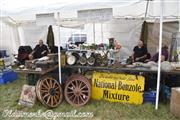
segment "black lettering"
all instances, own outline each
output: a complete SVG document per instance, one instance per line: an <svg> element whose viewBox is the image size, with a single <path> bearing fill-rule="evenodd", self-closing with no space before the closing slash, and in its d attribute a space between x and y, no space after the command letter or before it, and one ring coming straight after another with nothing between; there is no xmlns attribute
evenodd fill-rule
<svg viewBox="0 0 180 120"><path fill-rule="evenodd" d="M109 97L108 92L108 90L104 90L103 93L103 98L108 98Z"/></svg>
<svg viewBox="0 0 180 120"><path fill-rule="evenodd" d="M129 101L129 95L126 95L126 101Z"/></svg>

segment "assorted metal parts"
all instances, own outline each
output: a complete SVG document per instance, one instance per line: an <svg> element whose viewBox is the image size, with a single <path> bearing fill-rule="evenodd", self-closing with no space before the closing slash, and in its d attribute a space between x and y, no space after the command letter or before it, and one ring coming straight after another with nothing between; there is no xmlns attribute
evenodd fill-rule
<svg viewBox="0 0 180 120"><path fill-rule="evenodd" d="M77 75L73 75L68 78L65 85L64 91L64 95L67 102L73 106L79 106L77 107L85 105L90 99L91 97L91 84L89 80L85 77L81 75L75 74Z"/></svg>
<svg viewBox="0 0 180 120"><path fill-rule="evenodd" d="M49 76L45 76L47 77L44 77L39 80L38 81L36 85L36 92L38 100L43 104L48 107L51 108L57 107L62 101L63 99L63 94L61 85L58 82L58 81L53 78Z"/></svg>
<svg viewBox="0 0 180 120"><path fill-rule="evenodd" d="M83 52L79 51L78 51L71 53L72 52L67 52L67 64L70 65L74 65L78 64L83 66L87 65L92 66L96 65L94 66L102 66L100 67L107 66L108 64L108 58L107 51L105 52L100 52L100 53L93 51L95 52L91 51L90 52L88 51L84 52L83 50ZM72 55L74 54L76 53L76 55Z"/></svg>

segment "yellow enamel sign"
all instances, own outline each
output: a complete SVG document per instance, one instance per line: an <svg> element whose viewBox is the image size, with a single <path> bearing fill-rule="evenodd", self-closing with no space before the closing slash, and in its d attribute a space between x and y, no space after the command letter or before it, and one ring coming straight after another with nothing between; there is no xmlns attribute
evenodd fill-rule
<svg viewBox="0 0 180 120"><path fill-rule="evenodd" d="M115 102L120 102L136 104L141 104L143 103L143 99L144 83L145 80L143 76L139 76L122 74L113 73L95 72L93 73L92 86L92 98L97 100L104 99L108 101Z"/></svg>

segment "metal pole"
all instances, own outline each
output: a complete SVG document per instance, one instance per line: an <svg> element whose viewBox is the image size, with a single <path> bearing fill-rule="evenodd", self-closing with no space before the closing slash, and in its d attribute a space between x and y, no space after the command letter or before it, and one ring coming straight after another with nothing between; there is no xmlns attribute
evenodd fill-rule
<svg viewBox="0 0 180 120"><path fill-rule="evenodd" d="M103 38L104 40L103 35L103 23L101 23L101 40L102 38L101 42L103 43L104 42Z"/></svg>
<svg viewBox="0 0 180 120"><path fill-rule="evenodd" d="M59 21L60 17L59 12L58 13L58 37L59 35L58 44L58 64L59 68L58 66L59 70L59 83L61 84L62 83L61 78L61 52L60 47L61 43L60 34L60 24L59 26L60 19Z"/></svg>
<svg viewBox="0 0 180 120"><path fill-rule="evenodd" d="M163 0L161 0L160 5L161 3L160 8L161 9L160 12L161 10L160 15L160 26L159 41L159 55L158 66L158 70L157 85L156 96L156 100L155 109L157 110L158 109L159 97L160 82L161 76L161 56L162 50L161 52L162 46L162 37L163 23Z"/></svg>
<svg viewBox="0 0 180 120"><path fill-rule="evenodd" d="M180 17L180 1L178 1L179 3L178 2L179 6L179 13L178 11ZM180 31L180 18L179 20L179 33Z"/></svg>
<svg viewBox="0 0 180 120"><path fill-rule="evenodd" d="M149 4L149 0L147 0L146 9L145 16L144 20L145 19L146 21L147 15Z"/></svg>
<svg viewBox="0 0 180 120"><path fill-rule="evenodd" d="M93 39L95 45L95 23L93 21Z"/></svg>

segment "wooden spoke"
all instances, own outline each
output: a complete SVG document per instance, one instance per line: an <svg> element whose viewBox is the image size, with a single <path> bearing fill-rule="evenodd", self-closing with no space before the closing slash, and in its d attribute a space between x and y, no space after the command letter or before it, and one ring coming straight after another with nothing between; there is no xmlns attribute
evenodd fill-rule
<svg viewBox="0 0 180 120"><path fill-rule="evenodd" d="M86 102L85 101L82 97L81 95L80 98L82 101L82 102Z"/></svg>
<svg viewBox="0 0 180 120"><path fill-rule="evenodd" d="M51 96L48 96L47 103L49 103Z"/></svg>
<svg viewBox="0 0 180 120"><path fill-rule="evenodd" d="M73 102L74 104L77 97L76 95L73 100Z"/></svg>
<svg viewBox="0 0 180 120"><path fill-rule="evenodd" d="M49 93L44 96L43 95L43 99L44 99L49 96Z"/></svg>
<svg viewBox="0 0 180 120"><path fill-rule="evenodd" d="M69 91L66 93L70 94L75 93L73 91Z"/></svg>
<svg viewBox="0 0 180 120"><path fill-rule="evenodd" d="M83 90L80 92L85 93L89 93L89 91L87 90Z"/></svg>
<svg viewBox="0 0 180 120"><path fill-rule="evenodd" d="M69 99L73 98L75 95L74 94L70 96Z"/></svg>
<svg viewBox="0 0 180 120"><path fill-rule="evenodd" d="M52 88L55 88L56 84L56 82L54 82Z"/></svg>
<svg viewBox="0 0 180 120"><path fill-rule="evenodd" d="M44 89L39 90L44 93L48 93L48 90L44 90L46 89L42 90Z"/></svg>
<svg viewBox="0 0 180 120"><path fill-rule="evenodd" d="M51 99L51 106L53 106L54 102L53 97L52 95L50 99Z"/></svg>
<svg viewBox="0 0 180 120"><path fill-rule="evenodd" d="M59 88L58 86L53 88L56 90L60 89Z"/></svg>
<svg viewBox="0 0 180 120"><path fill-rule="evenodd" d="M79 104L79 97L77 97L77 104Z"/></svg>
<svg viewBox="0 0 180 120"><path fill-rule="evenodd" d="M73 87L74 89L76 87L73 82L71 84Z"/></svg>
<svg viewBox="0 0 180 120"><path fill-rule="evenodd" d="M81 90L87 87L85 84L81 89L80 87Z"/></svg>
<svg viewBox="0 0 180 120"><path fill-rule="evenodd" d="M80 80L79 88L81 88L82 82Z"/></svg>
<svg viewBox="0 0 180 120"><path fill-rule="evenodd" d="M44 84L42 84L42 88L43 86L45 89L49 89L47 88L49 87Z"/></svg>
<svg viewBox="0 0 180 120"><path fill-rule="evenodd" d="M69 90L73 90L73 88L72 87L68 87Z"/></svg>
<svg viewBox="0 0 180 120"><path fill-rule="evenodd" d="M52 80L49 79L49 84L51 85L48 85L52 88L53 87L52 83L53 85Z"/></svg>
<svg viewBox="0 0 180 120"><path fill-rule="evenodd" d="M49 89L50 87L49 83L46 78L45 82L48 87Z"/></svg>
<svg viewBox="0 0 180 120"><path fill-rule="evenodd" d="M80 86L78 84L78 80L75 80L76 86L76 87Z"/></svg>

